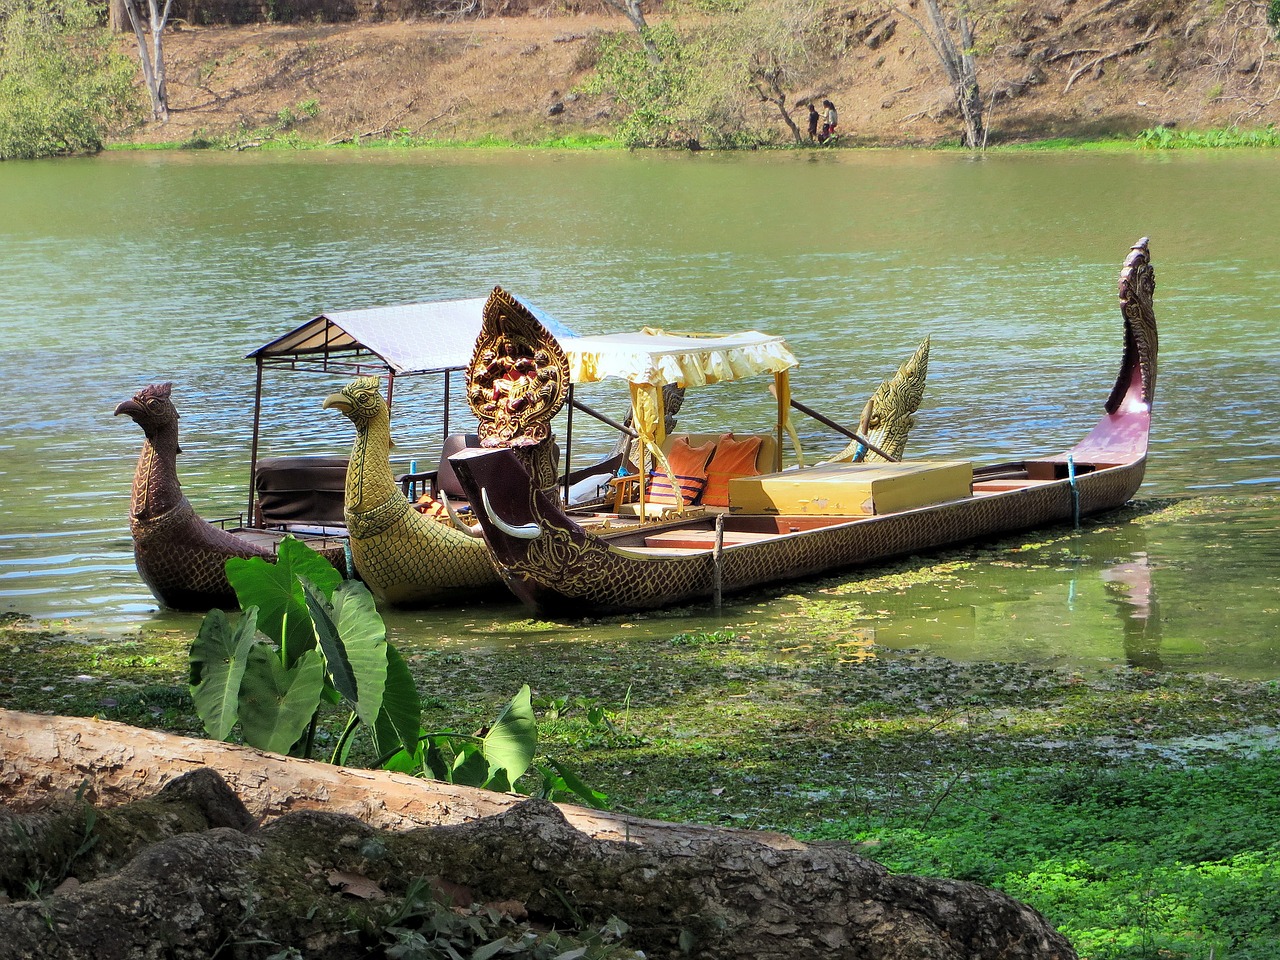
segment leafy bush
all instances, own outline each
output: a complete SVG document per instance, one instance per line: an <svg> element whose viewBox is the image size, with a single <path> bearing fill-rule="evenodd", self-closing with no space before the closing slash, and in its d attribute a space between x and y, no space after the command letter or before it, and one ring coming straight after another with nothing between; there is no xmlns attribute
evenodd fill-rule
<svg viewBox="0 0 1280 960"><path fill-rule="evenodd" d="M506 792L517 789L517 781L532 769L538 781L528 792L551 799L568 795L602 808L606 797L586 785L563 764L549 757L536 766L537 727L528 686L524 686L482 733L471 735L450 731L428 732L421 727L421 704L407 664L386 638L386 629L368 589L357 581L344 579L323 557L290 536L282 542L274 565L260 558L227 560L227 575L244 612L233 624L222 610L212 610L205 618L190 651L190 691L205 730L215 739L226 740L238 726L245 743L262 750L312 758L322 706L346 706L349 714L329 762L348 763L355 735L367 731L378 766L449 782Z"/></svg>
<svg viewBox="0 0 1280 960"><path fill-rule="evenodd" d="M87 0L0 0L0 159L25 159L99 151L107 132L132 122L139 110L132 61L115 51L110 37Z"/></svg>
<svg viewBox="0 0 1280 960"><path fill-rule="evenodd" d="M691 135L684 107L693 73L685 59L684 46L668 23L649 29L649 36L659 52L661 63L652 62L634 35L628 34L612 34L601 38L596 73L584 86L585 92L592 94L610 93L628 109L618 126L618 137L627 146L667 146L688 140Z"/></svg>
<svg viewBox="0 0 1280 960"><path fill-rule="evenodd" d="M1146 130L1137 136L1136 142L1140 147L1153 149L1202 148L1280 147L1280 132L1273 124L1263 128L1244 130L1234 126L1218 130L1206 131L1176 131L1162 126Z"/></svg>

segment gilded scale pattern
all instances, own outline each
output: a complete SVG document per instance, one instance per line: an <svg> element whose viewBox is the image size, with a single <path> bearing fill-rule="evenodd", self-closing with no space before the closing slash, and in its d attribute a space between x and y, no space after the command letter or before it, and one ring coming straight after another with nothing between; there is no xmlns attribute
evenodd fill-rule
<svg viewBox="0 0 1280 960"><path fill-rule="evenodd" d="M378 599L394 604L413 605L455 600L465 593L490 589L499 582L484 542L414 510L394 479L389 463L390 439L389 414L376 377L355 378L342 391L327 398L323 406L337 408L355 424L356 434L347 474L344 508L353 563L361 578Z"/></svg>
<svg viewBox="0 0 1280 960"><path fill-rule="evenodd" d="M909 434L916 424L915 414L923 398L927 376L930 341L927 337L911 357L901 365L893 377L882 382L868 401L861 415L858 433L897 461L903 459ZM829 462L886 462L886 458L855 439Z"/></svg>

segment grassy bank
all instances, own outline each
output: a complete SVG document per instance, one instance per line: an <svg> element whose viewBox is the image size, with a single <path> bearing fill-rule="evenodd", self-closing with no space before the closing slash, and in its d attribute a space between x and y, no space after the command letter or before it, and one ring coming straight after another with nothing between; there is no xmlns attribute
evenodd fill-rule
<svg viewBox="0 0 1280 960"><path fill-rule="evenodd" d="M275 123L255 128L244 128L221 135L199 135L166 142L111 144L108 150L207 150L224 151L336 149L389 150L421 149L614 151L630 149L621 141L601 134L570 134L527 142L491 135L475 139L436 138L405 133L388 136L336 141L311 138L302 122L308 105L300 103L296 108L283 111ZM1195 131L1159 127L1145 130L1133 137L1048 137L1044 139L989 143L986 150L993 153L1074 151L1113 152L1258 148L1280 148L1280 130L1271 125L1252 129L1233 127ZM770 151L873 149L920 149L971 152L957 140L922 146L918 144L851 135L821 146L810 142L761 145L750 149Z"/></svg>
<svg viewBox="0 0 1280 960"><path fill-rule="evenodd" d="M1093 676L1003 664L960 665L939 659L885 656L869 645L828 639L798 644L795 635L741 625L712 632L649 637L609 648L568 636L510 654L420 650L407 655L427 705L426 725L477 728L525 681L536 690L543 751L573 764L588 782L610 794L612 808L660 818L779 830L802 838L847 841L895 870L963 878L1002 888L1042 910L1090 958L1259 958L1280 956L1280 910L1271 894L1280 878L1280 763L1276 748L1280 685L1121 670ZM127 638L95 637L15 618L0 633L0 704L12 709L101 717L190 735L201 732L185 690L188 636L179 632Z"/></svg>

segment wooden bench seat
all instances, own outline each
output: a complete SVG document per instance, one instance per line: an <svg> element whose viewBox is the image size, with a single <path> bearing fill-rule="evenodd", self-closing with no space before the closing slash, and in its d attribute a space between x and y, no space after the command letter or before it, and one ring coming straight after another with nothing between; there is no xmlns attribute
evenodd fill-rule
<svg viewBox="0 0 1280 960"><path fill-rule="evenodd" d="M1008 479L978 480L973 483L972 490L975 495L1003 493L1014 490L1032 487L1055 482L1051 480L1041 479L1010 478Z"/></svg>
<svg viewBox="0 0 1280 960"><path fill-rule="evenodd" d="M711 530L670 530L647 536L644 543L649 547L674 547L704 549L714 548L715 543L715 532ZM735 531L725 531L723 537L724 546L728 546L777 538L780 534L774 533Z"/></svg>

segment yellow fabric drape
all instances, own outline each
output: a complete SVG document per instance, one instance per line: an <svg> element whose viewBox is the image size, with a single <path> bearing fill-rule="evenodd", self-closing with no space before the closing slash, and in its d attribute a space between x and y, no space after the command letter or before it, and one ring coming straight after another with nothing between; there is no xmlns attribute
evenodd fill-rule
<svg viewBox="0 0 1280 960"><path fill-rule="evenodd" d="M660 446L666 439L664 406L662 388L651 384L633 382L629 384L633 410L633 424L638 434L639 445L637 463L640 476L639 505L642 518L646 515L645 453L646 449L661 470L672 476L670 465ZM683 504L679 509L683 513Z"/></svg>
<svg viewBox="0 0 1280 960"><path fill-rule="evenodd" d="M775 372L775 393L778 405L777 439L774 470L779 472L782 467L782 438L784 432L789 436L796 454L798 467L805 467L804 456L801 442L790 415L791 399L788 369Z"/></svg>

